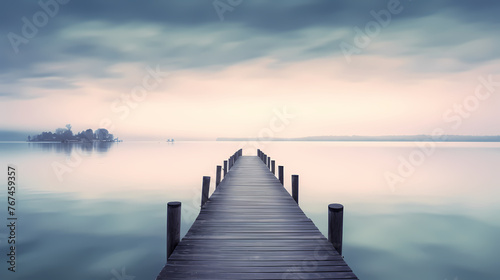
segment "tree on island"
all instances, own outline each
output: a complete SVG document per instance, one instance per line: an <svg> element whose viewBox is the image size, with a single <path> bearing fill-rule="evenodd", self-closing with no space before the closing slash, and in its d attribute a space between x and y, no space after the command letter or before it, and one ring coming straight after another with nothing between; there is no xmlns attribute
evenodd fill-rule
<svg viewBox="0 0 500 280"><path fill-rule="evenodd" d="M110 134L107 129L101 128L97 130L96 129L94 136L95 134L94 138L100 141L111 141L115 138L113 138L113 134Z"/></svg>
<svg viewBox="0 0 500 280"><path fill-rule="evenodd" d="M63 128L57 128L54 133L50 132L42 132L41 134L33 136L28 136L28 141L31 142L52 141L69 142L91 142L96 141L107 142L111 142L115 141L113 134L110 134L108 130L103 128L98 128L95 132L91 129L85 130L74 135L71 129L72 127L69 123Z"/></svg>

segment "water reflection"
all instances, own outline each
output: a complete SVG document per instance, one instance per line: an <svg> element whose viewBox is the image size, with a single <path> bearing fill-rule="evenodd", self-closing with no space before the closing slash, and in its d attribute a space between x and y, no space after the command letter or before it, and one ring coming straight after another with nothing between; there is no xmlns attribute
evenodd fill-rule
<svg viewBox="0 0 500 280"><path fill-rule="evenodd" d="M97 141L92 143L56 143L52 142L38 143L28 143L30 149L35 149L40 150L44 152L50 152L61 153L66 155L70 155L74 152L80 152L84 154L91 154L95 152L99 154L103 154L108 152L113 146L119 144L114 142L99 142Z"/></svg>
<svg viewBox="0 0 500 280"><path fill-rule="evenodd" d="M326 236L327 230L327 205L335 201L345 205L344 231L344 258L361 279L500 279L497 262L500 257L499 181L500 150L498 144L445 143L437 145L436 152L402 185L392 193L382 175L397 166L397 156L408 154L413 148L412 143L301 143L266 143L262 148L280 164L285 165L285 188L290 191L290 174L300 174L300 206ZM71 144L53 143L0 143L0 165L16 164L20 171L19 213L21 217L19 231L19 272L10 275L6 269L0 269L0 279L24 279L37 278L58 280L70 277L75 280L118 278L110 272L126 268L127 274L139 279L154 279L165 263L165 244L166 202L176 200L183 202L181 236L185 234L199 213L202 175L213 176L218 165L240 146L238 142L157 142L131 142L118 143ZM55 161L71 170L63 174L63 181L59 181L52 166ZM0 243L0 252L6 252L7 243ZM0 228L0 239L4 240L8 234ZM0 193L0 201L7 201L5 191ZM243 153L255 155L255 149L246 149ZM6 189L6 180L0 180L0 189ZM6 221L6 211L0 211L0 219ZM216 189L212 178L211 191Z"/></svg>

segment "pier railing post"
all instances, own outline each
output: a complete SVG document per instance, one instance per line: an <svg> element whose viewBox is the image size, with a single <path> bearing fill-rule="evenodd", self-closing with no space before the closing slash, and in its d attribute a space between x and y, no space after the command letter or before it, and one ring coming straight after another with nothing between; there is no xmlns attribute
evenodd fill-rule
<svg viewBox="0 0 500 280"><path fill-rule="evenodd" d="M271 157L268 157L267 162L267 166L269 170L271 166Z"/></svg>
<svg viewBox="0 0 500 280"><path fill-rule="evenodd" d="M292 186L292 196L293 198L296 202L298 204L299 195L298 190L299 192L299 176L297 175L293 175L291 176Z"/></svg>
<svg viewBox="0 0 500 280"><path fill-rule="evenodd" d="M180 236L181 214L181 202L174 201L176 202L169 202L167 205L167 261L170 256L180 241Z"/></svg>
<svg viewBox="0 0 500 280"><path fill-rule="evenodd" d="M272 160L271 163L271 170L274 176L275 174L275 160Z"/></svg>
<svg viewBox="0 0 500 280"><path fill-rule="evenodd" d="M224 178L225 178L228 170L228 161L226 160L224 160L223 163L224 168L223 169Z"/></svg>
<svg viewBox="0 0 500 280"><path fill-rule="evenodd" d="M343 229L343 213L344 209L343 205L339 204L328 204L328 241L332 243L337 252L342 256Z"/></svg>
<svg viewBox="0 0 500 280"><path fill-rule="evenodd" d="M284 166L278 166L279 179L280 183L284 186Z"/></svg>
<svg viewBox="0 0 500 280"><path fill-rule="evenodd" d="M222 166L217 165L216 170L216 187L220 184L221 180L221 172Z"/></svg>
<svg viewBox="0 0 500 280"><path fill-rule="evenodd" d="M209 195L210 177L211 176L203 176L202 192L201 203L202 208L207 201L208 201Z"/></svg>

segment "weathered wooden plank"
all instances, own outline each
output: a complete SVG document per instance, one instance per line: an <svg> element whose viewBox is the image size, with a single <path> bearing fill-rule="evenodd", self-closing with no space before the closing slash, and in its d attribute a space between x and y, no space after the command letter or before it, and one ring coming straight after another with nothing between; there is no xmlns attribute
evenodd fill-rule
<svg viewBox="0 0 500 280"><path fill-rule="evenodd" d="M269 168L261 158L266 153L261 152L259 156L235 156L236 161L230 161L230 169L218 185L216 190L203 206L199 215L188 232L177 246L157 279L322 279L358 279L334 247L320 232L314 224L303 212Z"/></svg>

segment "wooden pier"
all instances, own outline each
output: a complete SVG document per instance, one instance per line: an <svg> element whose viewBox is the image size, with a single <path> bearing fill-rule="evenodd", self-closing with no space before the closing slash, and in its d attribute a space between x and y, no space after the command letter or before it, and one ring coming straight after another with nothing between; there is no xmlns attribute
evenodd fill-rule
<svg viewBox="0 0 500 280"><path fill-rule="evenodd" d="M229 169L224 171L225 176L209 199L207 194L202 194L202 207L199 215L185 236L179 243L180 209L180 203L169 203L168 224L167 263L158 276L157 279L279 279L358 279L341 256L342 248L342 221L343 207L337 204L329 206L329 239L325 238L309 218L307 218L294 199L298 199L298 176L294 175L293 179L294 198L287 192L280 181L269 169L274 169L274 160L271 162L269 157L259 150L257 156L243 156L240 149L223 164ZM284 168L280 166L280 175L283 176ZM203 180L205 188L207 178ZM217 167L217 173L222 172Z"/></svg>

